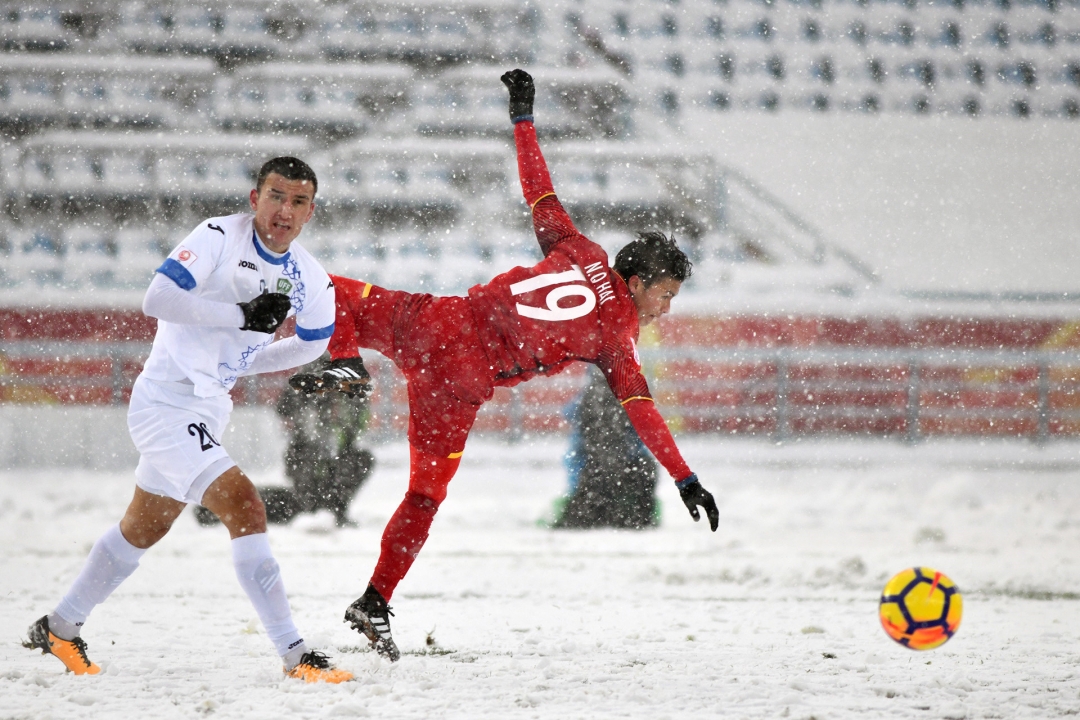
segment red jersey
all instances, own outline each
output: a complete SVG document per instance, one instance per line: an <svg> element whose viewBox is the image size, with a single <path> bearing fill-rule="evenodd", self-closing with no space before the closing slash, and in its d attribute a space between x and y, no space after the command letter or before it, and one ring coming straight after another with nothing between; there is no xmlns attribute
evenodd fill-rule
<svg viewBox="0 0 1080 720"><path fill-rule="evenodd" d="M579 233L553 193L550 177L531 122L519 122L514 128L523 193L533 211L536 234L546 258L532 268L517 267L469 291L469 298L441 297L380 289L368 283L334 277L338 317L329 350L334 359L357 356L358 346L372 348L393 359L407 377L410 402L410 442L432 455L458 457L480 406L491 397L495 386L514 385L538 374L556 374L577 359L599 365L643 442L677 481L692 475L651 397L635 348L639 327L636 306L624 281L608 267L606 251Z"/></svg>
<svg viewBox="0 0 1080 720"><path fill-rule="evenodd" d="M545 258L534 267L516 267L485 284L470 288L469 295L479 337L497 371L497 385L512 385L539 374L555 374L575 360L595 363L603 370L610 386L626 410L643 441L677 481L691 475L654 404L635 349L639 331L637 310L625 281L608 266L607 252L579 232L555 195L549 173L539 147L532 121L521 121L515 127L519 172L524 196L532 211L536 235Z"/></svg>
<svg viewBox="0 0 1080 720"><path fill-rule="evenodd" d="M533 267L517 267L468 292L481 341L497 369L499 384L512 385L538 374L556 374L574 360L596 363L603 370L620 402L633 397L651 397L635 350L640 326L635 306L625 282L609 268L606 251L578 232L555 196L549 193L534 206L534 221L545 259Z"/></svg>

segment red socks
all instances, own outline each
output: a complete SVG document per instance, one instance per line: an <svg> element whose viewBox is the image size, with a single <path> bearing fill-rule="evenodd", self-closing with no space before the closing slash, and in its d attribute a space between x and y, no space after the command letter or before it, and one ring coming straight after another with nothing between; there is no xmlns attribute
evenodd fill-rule
<svg viewBox="0 0 1080 720"><path fill-rule="evenodd" d="M388 602L400 581L407 573L428 537L431 524L439 506L446 496L448 484L458 469L460 458L442 458L427 454L410 446L410 477L409 488L402 502L386 526L382 537L380 557L370 582Z"/></svg>

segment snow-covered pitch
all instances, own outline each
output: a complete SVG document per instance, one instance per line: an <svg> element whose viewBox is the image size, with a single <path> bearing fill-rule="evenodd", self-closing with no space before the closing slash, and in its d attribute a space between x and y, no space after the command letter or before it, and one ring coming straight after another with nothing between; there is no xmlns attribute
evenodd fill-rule
<svg viewBox="0 0 1080 720"><path fill-rule="evenodd" d="M394 597L394 633L404 654L396 665L380 660L341 620L344 607L362 591L378 552L380 531L405 489L407 449L401 442L376 448L379 467L352 507L358 528L335 530L327 517L311 517L269 530L299 625L311 645L326 650L358 679L342 686L309 686L283 677L277 660L233 574L226 530L200 528L187 512L131 578L92 617L83 634L103 673L97 677L64 675L59 662L19 646L27 625L53 607L78 570L93 540L121 515L133 489L131 474L57 470L0 473L0 718L587 718L1047 718L1080 713L1080 482L1075 444L938 442L912 447L884 441L816 441L777 447L763 441L698 439L683 442L689 461L721 503L721 527L716 534L690 520L669 480L662 480L663 526L648 532L555 532L537 525L565 484L558 440L511 445L473 440L421 557ZM950 574L964 593L965 616L957 636L935 652L915 653L891 642L877 623L878 594L889 575L918 563ZM267 471L256 482L280 481L280 471Z"/></svg>

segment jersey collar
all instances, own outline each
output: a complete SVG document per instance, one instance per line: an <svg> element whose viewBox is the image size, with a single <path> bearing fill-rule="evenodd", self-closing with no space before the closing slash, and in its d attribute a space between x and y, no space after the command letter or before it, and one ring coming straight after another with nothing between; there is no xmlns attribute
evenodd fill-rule
<svg viewBox="0 0 1080 720"><path fill-rule="evenodd" d="M262 260L274 265L284 265L288 260L290 256L290 251L286 251L283 255L277 256L264 247L261 241L258 237L257 232L253 231L253 243L257 253Z"/></svg>

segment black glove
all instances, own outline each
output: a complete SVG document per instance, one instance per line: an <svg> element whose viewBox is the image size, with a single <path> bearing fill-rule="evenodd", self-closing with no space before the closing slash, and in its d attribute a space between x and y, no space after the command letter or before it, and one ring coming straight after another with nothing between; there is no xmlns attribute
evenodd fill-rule
<svg viewBox="0 0 1080 720"><path fill-rule="evenodd" d="M529 73L520 69L516 69L503 74L500 79L508 89L510 97L509 106L509 113L512 122L524 117L531 117L533 113L533 106L535 94L535 89L533 79Z"/></svg>
<svg viewBox="0 0 1080 720"><path fill-rule="evenodd" d="M274 333L285 320L291 307L291 301L287 295L280 293L269 293L265 292L246 303L238 303L244 317L244 323L240 329L267 333Z"/></svg>
<svg viewBox="0 0 1080 720"><path fill-rule="evenodd" d="M686 478L676 483L683 501L695 522L700 520L698 505L705 509L713 533L717 530L719 522L719 513L712 494L705 490L694 473Z"/></svg>
<svg viewBox="0 0 1080 720"><path fill-rule="evenodd" d="M336 390L350 397L369 397L372 391L369 374L366 370L360 357L331 360L321 373L301 373L291 376L288 381L290 386L299 392L309 395L323 391Z"/></svg>

